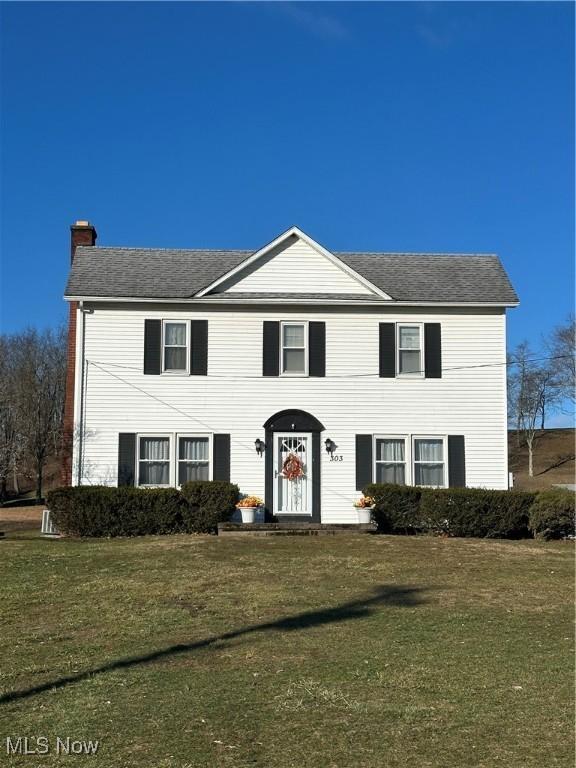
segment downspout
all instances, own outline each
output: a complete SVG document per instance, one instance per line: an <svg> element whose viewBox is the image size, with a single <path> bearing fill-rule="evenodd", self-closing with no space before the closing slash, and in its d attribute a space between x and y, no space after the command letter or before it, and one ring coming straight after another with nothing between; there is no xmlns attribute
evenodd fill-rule
<svg viewBox="0 0 576 768"><path fill-rule="evenodd" d="M79 409L78 432L78 451L77 474L77 484L79 487L82 483L83 461L84 433L84 403L85 399L84 395L85 383L85 314L90 313L90 310L84 310L84 301L79 301L79 320L81 325L80 332L81 343L80 348L80 362L81 370L79 394Z"/></svg>

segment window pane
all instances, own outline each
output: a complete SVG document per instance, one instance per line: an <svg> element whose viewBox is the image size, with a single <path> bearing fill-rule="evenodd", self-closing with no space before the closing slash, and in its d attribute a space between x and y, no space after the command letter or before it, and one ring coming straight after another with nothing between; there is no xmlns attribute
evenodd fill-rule
<svg viewBox="0 0 576 768"><path fill-rule="evenodd" d="M304 325L283 325L283 347L304 347Z"/></svg>
<svg viewBox="0 0 576 768"><path fill-rule="evenodd" d="M404 461L404 449L405 441L402 439L377 439L376 444L376 458L380 461Z"/></svg>
<svg viewBox="0 0 576 768"><path fill-rule="evenodd" d="M415 485L438 486L444 486L443 469L443 465L439 464L415 464Z"/></svg>
<svg viewBox="0 0 576 768"><path fill-rule="evenodd" d="M399 355L400 363L400 373L416 373L420 372L420 351L400 351Z"/></svg>
<svg viewBox="0 0 576 768"><path fill-rule="evenodd" d="M420 348L420 327L400 327L399 334L399 348L416 349Z"/></svg>
<svg viewBox="0 0 576 768"><path fill-rule="evenodd" d="M169 460L169 438L142 437L140 440L140 459Z"/></svg>
<svg viewBox="0 0 576 768"><path fill-rule="evenodd" d="M302 349L299 350L295 349L285 349L283 352L283 372L300 373L305 373L305 351Z"/></svg>
<svg viewBox="0 0 576 768"><path fill-rule="evenodd" d="M439 462L443 462L443 440L439 439L415 439L415 461Z"/></svg>
<svg viewBox="0 0 576 768"><path fill-rule="evenodd" d="M207 437L198 438L196 437L183 437L179 439L179 459L193 460L195 461L204 460L208 460L208 447L209 441Z"/></svg>
<svg viewBox="0 0 576 768"><path fill-rule="evenodd" d="M178 345L182 346L186 345L186 327L184 323L165 323L164 327L165 331L165 338L164 343L167 345Z"/></svg>
<svg viewBox="0 0 576 768"><path fill-rule="evenodd" d="M179 478L178 480L180 486L189 481L200 480L209 480L209 467L208 463L197 463L179 462Z"/></svg>
<svg viewBox="0 0 576 768"><path fill-rule="evenodd" d="M388 483L404 485L405 483L405 468L404 464L396 464L376 463L376 483Z"/></svg>
<svg viewBox="0 0 576 768"><path fill-rule="evenodd" d="M141 461L139 468L139 485L169 485L169 462L153 462Z"/></svg>
<svg viewBox="0 0 576 768"><path fill-rule="evenodd" d="M186 347L169 347L165 349L165 370L186 370Z"/></svg>

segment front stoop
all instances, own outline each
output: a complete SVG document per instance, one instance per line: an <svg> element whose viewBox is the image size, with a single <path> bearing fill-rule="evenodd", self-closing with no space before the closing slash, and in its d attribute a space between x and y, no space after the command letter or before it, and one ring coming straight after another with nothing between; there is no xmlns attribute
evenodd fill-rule
<svg viewBox="0 0 576 768"><path fill-rule="evenodd" d="M277 523L259 523L249 524L224 522L218 524L218 536L315 536L349 534L359 533L366 534L375 532L377 527L373 524L328 524L306 523L297 524Z"/></svg>

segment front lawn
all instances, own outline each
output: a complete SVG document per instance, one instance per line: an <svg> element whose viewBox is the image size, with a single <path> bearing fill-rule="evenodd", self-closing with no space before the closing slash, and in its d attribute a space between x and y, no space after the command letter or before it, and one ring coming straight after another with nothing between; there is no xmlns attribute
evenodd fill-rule
<svg viewBox="0 0 576 768"><path fill-rule="evenodd" d="M46 540L19 533L0 541L0 582L2 594L0 764L29 766L82 765L121 768L188 768L261 766L265 768L445 768L573 766L573 612L573 544L369 536L225 539L181 536L97 541ZM6 757L5 737L47 735L52 752L42 757ZM56 737L100 741L95 757L61 757L52 751Z"/></svg>

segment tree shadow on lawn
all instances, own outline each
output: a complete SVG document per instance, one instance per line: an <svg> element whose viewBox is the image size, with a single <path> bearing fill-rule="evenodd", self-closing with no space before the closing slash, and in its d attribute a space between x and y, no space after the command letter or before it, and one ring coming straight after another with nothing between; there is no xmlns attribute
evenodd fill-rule
<svg viewBox="0 0 576 768"><path fill-rule="evenodd" d="M118 669L126 669L142 664L204 648L218 642L226 641L252 633L271 631L296 631L330 623L364 618L374 613L377 605L387 605L397 607L412 607L420 605L426 601L422 596L425 588L404 586L383 585L374 589L374 596L361 598L335 607L305 612L268 622L253 625L194 642L177 644L145 654L125 658L110 662L86 671L64 677L22 690L10 692L0 696L0 705L29 697L45 692L61 688L90 678L95 675Z"/></svg>

